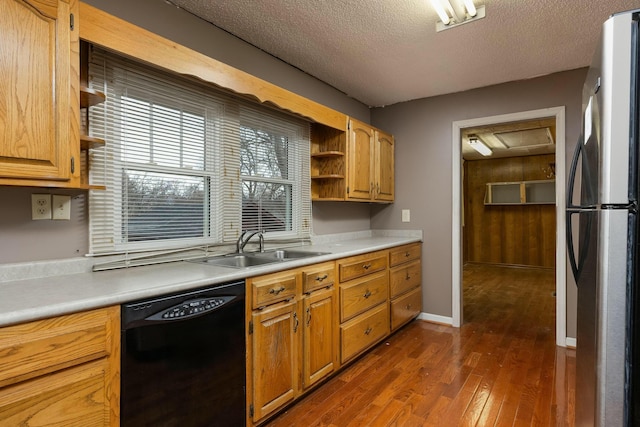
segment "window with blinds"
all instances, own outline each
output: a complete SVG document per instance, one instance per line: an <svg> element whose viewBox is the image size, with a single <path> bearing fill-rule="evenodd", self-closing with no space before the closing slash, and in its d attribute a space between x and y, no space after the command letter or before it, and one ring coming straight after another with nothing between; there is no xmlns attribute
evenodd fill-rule
<svg viewBox="0 0 640 427"><path fill-rule="evenodd" d="M107 190L90 192L90 250L92 254L116 254L217 245L234 242L242 230L265 230L267 238L309 238L310 223L309 124L299 119L225 95L205 85L162 72L98 49L93 49L90 61L90 86L106 93L107 101L90 109L90 135L106 139L106 148L91 152L91 182L105 185Z"/></svg>

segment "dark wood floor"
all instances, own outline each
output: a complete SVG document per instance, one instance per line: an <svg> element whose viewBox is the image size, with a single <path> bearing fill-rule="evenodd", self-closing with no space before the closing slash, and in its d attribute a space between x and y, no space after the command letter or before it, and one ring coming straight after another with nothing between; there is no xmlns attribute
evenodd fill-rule
<svg viewBox="0 0 640 427"><path fill-rule="evenodd" d="M460 329L421 321L414 321L269 423L268 427L295 426L561 426L574 425L575 367L575 351L555 346L555 319L554 272L550 270L467 265L464 272L464 324Z"/></svg>

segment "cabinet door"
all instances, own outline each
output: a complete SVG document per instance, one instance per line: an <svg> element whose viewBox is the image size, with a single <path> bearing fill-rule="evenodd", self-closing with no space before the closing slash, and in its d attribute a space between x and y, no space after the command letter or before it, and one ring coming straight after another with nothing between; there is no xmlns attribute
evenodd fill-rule
<svg viewBox="0 0 640 427"><path fill-rule="evenodd" d="M120 338L120 307L116 306L0 328L0 426L37 425L84 426L118 425L120 382Z"/></svg>
<svg viewBox="0 0 640 427"><path fill-rule="evenodd" d="M109 413L108 390L109 372L105 367L102 360L97 360L4 388L0 392L0 425L7 426L48 425L55 425L69 427L100 427L110 425L117 425L118 421L114 413Z"/></svg>
<svg viewBox="0 0 640 427"><path fill-rule="evenodd" d="M374 159L373 155L374 145L374 132L372 128L366 124L350 118L350 126L348 142L348 162L347 199L356 200L371 200L373 191L373 173Z"/></svg>
<svg viewBox="0 0 640 427"><path fill-rule="evenodd" d="M393 136L378 130L375 131L375 165L374 169L375 179L375 195L374 199L378 201L392 202L394 199L394 141Z"/></svg>
<svg viewBox="0 0 640 427"><path fill-rule="evenodd" d="M79 149L79 139L73 138L72 111L78 112L77 108L73 107L76 97L71 93L72 57L71 53L72 33L70 26L70 14L76 2L72 0L47 1L27 0L16 1L2 0L0 4L0 31L3 37L0 59L2 66L2 76L0 83L0 179L4 183L21 183L10 179L21 178L52 181L68 181L72 178L71 165L71 156L75 148Z"/></svg>
<svg viewBox="0 0 640 427"><path fill-rule="evenodd" d="M254 311L252 315L253 329L252 347L253 367L253 420L258 421L291 401L296 397L298 389L298 372L299 336L298 331L300 326L297 311L297 300L285 303L280 303L261 311Z"/></svg>
<svg viewBox="0 0 640 427"><path fill-rule="evenodd" d="M302 358L303 362L303 387L306 389L331 373L337 368L337 354L338 346L335 313L336 307L336 295L334 287L329 289L317 291L308 296L303 300L304 314L304 332Z"/></svg>

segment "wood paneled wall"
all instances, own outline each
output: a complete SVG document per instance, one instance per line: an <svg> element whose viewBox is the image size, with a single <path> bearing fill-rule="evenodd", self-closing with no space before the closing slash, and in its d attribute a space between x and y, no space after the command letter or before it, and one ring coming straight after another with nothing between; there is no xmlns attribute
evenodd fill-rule
<svg viewBox="0 0 640 427"><path fill-rule="evenodd" d="M512 158L465 161L463 186L464 196L464 262L534 266L551 268L555 266L555 205L484 206L486 183L549 179L547 175L550 163L555 162L555 155L540 155Z"/></svg>

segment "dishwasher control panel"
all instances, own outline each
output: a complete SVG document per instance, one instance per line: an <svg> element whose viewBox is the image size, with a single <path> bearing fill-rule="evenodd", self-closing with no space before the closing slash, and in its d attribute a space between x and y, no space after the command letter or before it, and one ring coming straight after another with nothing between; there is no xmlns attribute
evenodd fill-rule
<svg viewBox="0 0 640 427"><path fill-rule="evenodd" d="M217 297L215 298L198 300L185 302L185 303L171 308L163 312L161 317L164 319L179 318L209 311L225 303L225 299L221 297Z"/></svg>
<svg viewBox="0 0 640 427"><path fill-rule="evenodd" d="M216 296L184 301L183 303L168 308L149 316L144 320L153 321L159 321L157 320L167 321L183 319L198 316L212 311L235 299L235 296Z"/></svg>

